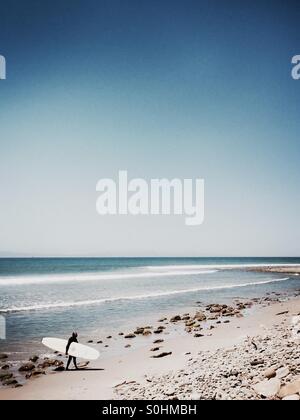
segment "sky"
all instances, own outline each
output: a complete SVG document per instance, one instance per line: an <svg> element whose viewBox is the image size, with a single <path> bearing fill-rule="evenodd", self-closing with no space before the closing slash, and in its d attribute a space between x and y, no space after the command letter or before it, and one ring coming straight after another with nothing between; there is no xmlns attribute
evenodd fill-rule
<svg viewBox="0 0 300 420"><path fill-rule="evenodd" d="M1 3L0 24L0 54L6 57L7 80L0 80L0 255L75 256L300 256L300 196L299 191L300 81L291 78L291 58L300 52L300 5L295 1L278 1L150 0L11 1ZM101 178L117 178L118 170L127 170L129 178L203 178L205 182L205 216L203 225L186 227L183 216L100 216L96 211L96 183Z"/></svg>

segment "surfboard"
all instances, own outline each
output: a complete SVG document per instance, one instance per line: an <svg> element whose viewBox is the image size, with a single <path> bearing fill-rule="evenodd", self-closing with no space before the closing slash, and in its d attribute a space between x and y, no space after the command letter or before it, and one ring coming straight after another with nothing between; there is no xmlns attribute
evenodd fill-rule
<svg viewBox="0 0 300 420"><path fill-rule="evenodd" d="M91 347L78 343L72 342L67 353L72 356L88 360L96 360L100 356L99 352L95 349ZM65 352L68 341L64 339L57 338L51 337L46 337L42 339L42 344L51 349L59 352L64 354Z"/></svg>

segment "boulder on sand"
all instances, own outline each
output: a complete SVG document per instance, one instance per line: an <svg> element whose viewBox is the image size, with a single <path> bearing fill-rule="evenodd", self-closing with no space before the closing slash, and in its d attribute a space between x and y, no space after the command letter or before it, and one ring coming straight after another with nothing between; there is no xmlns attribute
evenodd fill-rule
<svg viewBox="0 0 300 420"><path fill-rule="evenodd" d="M279 397L282 398L286 397L286 396L295 394L300 393L300 378L299 378L294 381L286 385L282 386L278 394Z"/></svg>
<svg viewBox="0 0 300 420"><path fill-rule="evenodd" d="M172 352L163 352L161 353L160 353L156 355L150 356L153 358L159 358L167 356L172 354Z"/></svg>
<svg viewBox="0 0 300 420"><path fill-rule="evenodd" d="M32 362L28 362L20 366L19 371L22 372L27 372L32 370L36 367L35 366Z"/></svg>
<svg viewBox="0 0 300 420"><path fill-rule="evenodd" d="M123 337L127 339L131 338L135 338L137 336L133 333L130 333L126 335Z"/></svg>
<svg viewBox="0 0 300 420"><path fill-rule="evenodd" d="M263 373L265 374L263 374L265 378L270 379L276 376L276 372L274 368L269 368Z"/></svg>
<svg viewBox="0 0 300 420"><path fill-rule="evenodd" d="M5 373L0 373L0 380L3 381L7 380L13 377L13 374L9 372L3 372Z"/></svg>
<svg viewBox="0 0 300 420"><path fill-rule="evenodd" d="M197 311L194 317L194 319L196 319L198 321L205 321L206 319L206 315L201 311Z"/></svg>
<svg viewBox="0 0 300 420"><path fill-rule="evenodd" d="M276 372L276 377L280 379L286 377L289 373L289 368L287 366L279 368Z"/></svg>
<svg viewBox="0 0 300 420"><path fill-rule="evenodd" d="M9 379L3 382L3 385L9 386L12 385L17 385L18 383L18 381L16 379L12 378L10 379Z"/></svg>
<svg viewBox="0 0 300 420"><path fill-rule="evenodd" d="M269 379L265 379L262 381L256 384L254 387L255 392L260 395L266 397L270 397L275 396L278 392L280 388L280 380L277 378L273 378Z"/></svg>
<svg viewBox="0 0 300 420"><path fill-rule="evenodd" d="M181 320L181 316L180 315L177 315L173 316L171 319L170 317L170 322L176 322Z"/></svg>

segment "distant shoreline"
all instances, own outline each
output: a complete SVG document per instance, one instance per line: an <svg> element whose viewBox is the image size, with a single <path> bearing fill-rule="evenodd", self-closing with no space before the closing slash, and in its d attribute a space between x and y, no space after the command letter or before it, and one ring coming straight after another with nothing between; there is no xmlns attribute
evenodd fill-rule
<svg viewBox="0 0 300 420"><path fill-rule="evenodd" d="M276 266L277 267L273 266L267 265L269 266L262 267L258 267L248 268L248 271L263 272L281 273L294 275L296 274L300 274L300 265L287 265L289 266L284 265Z"/></svg>

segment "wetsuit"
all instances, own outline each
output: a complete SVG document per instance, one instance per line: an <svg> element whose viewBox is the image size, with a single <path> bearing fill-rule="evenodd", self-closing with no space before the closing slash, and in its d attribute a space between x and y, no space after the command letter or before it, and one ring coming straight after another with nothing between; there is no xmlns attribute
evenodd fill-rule
<svg viewBox="0 0 300 420"><path fill-rule="evenodd" d="M78 343L77 337L71 336L68 341L66 348L66 354L68 354L68 351L70 346L72 342ZM76 361L76 357L72 356L69 355L69 356L66 369L68 370L70 364L73 359L73 363L76 369L78 369Z"/></svg>

